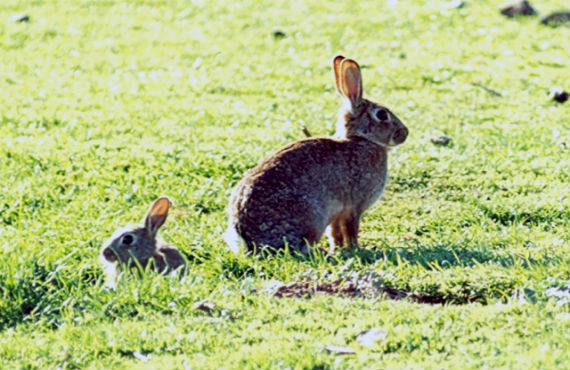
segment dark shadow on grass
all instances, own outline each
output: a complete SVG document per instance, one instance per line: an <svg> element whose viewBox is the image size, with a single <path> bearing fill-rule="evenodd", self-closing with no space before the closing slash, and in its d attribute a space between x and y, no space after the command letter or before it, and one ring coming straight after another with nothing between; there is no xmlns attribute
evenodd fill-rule
<svg viewBox="0 0 570 370"><path fill-rule="evenodd" d="M222 263L221 268L221 272L224 277L232 279L242 279L248 277L255 277L263 274L266 278L270 278L276 273L272 270L271 266L264 263L260 264L259 261L268 262L272 261L276 264L280 264L286 260L300 262L307 262L314 258L318 258L325 259L324 255L320 252L313 254L306 255L298 251L286 249L275 249L266 247L254 252L247 252L245 258L224 258L220 260ZM197 263L202 263L204 259L200 257Z"/></svg>
<svg viewBox="0 0 570 370"><path fill-rule="evenodd" d="M479 207L488 218L498 224L505 226L519 225L532 226L542 226L547 230L558 225L564 225L570 217L570 211L566 208L558 208L553 206L549 207L540 207L536 209L529 210L513 209L508 208L492 207L484 205L479 205Z"/></svg>
<svg viewBox="0 0 570 370"><path fill-rule="evenodd" d="M437 244L435 245L419 245L414 248L378 250L370 246L365 246L358 250L350 251L342 251L340 259L353 258L357 258L363 265L372 264L379 260L397 264L401 261L414 265L420 265L428 270L433 269L436 265L440 268L447 268L457 266L471 266L475 264L486 263L492 261L507 265L512 265L513 261L508 261L504 259L497 259L490 251L465 249L456 245L449 245Z"/></svg>
<svg viewBox="0 0 570 370"><path fill-rule="evenodd" d="M11 281L11 283L0 286L0 293L7 302L0 308L0 331L28 320L33 322L40 318L51 324L51 328L55 329L59 327L58 320L60 316L62 304L66 297L61 293L65 291L65 285L63 279L55 272L55 268L40 263L36 260L32 260L18 279L6 279L6 277L0 275L0 281Z"/></svg>
<svg viewBox="0 0 570 370"><path fill-rule="evenodd" d="M559 262L560 258L556 256L545 256L540 261L531 257L525 258L517 256L500 256L494 253L490 250L482 247L476 248L466 248L458 245L454 245L434 244L436 245L421 245L405 249L396 249L378 250L371 246L364 246L358 250L341 252L338 258L341 260L346 260L352 258L358 259L361 264L366 265L372 264L380 260L390 262L397 265L401 262L405 262L411 265L420 265L428 270L439 269L443 269L460 266L463 267L471 267L480 264L493 264L507 267L518 264L524 267L529 267L536 264L544 265Z"/></svg>

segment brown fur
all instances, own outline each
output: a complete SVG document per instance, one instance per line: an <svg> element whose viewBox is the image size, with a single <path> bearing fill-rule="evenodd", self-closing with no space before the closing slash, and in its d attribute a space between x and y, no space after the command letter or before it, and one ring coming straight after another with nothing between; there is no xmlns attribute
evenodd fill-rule
<svg viewBox="0 0 570 370"><path fill-rule="evenodd" d="M282 248L287 244L304 253L308 252L309 246L319 241L328 226L332 246L345 245L351 247L358 247L359 221L362 213L380 197L387 180L387 147L401 144L407 138L407 129L394 114L385 107L362 98L362 81L359 67L355 61L338 56L332 61L337 89L345 101L336 135L341 139L323 138L310 138L298 141L282 149L247 172L233 191L228 208L229 224L226 239L232 250L236 250L236 235L242 238L250 251L263 246Z"/></svg>

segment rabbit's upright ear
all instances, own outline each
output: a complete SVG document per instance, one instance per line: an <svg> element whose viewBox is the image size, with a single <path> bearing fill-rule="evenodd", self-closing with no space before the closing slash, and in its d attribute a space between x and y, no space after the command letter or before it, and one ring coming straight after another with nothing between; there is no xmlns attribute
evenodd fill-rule
<svg viewBox="0 0 570 370"><path fill-rule="evenodd" d="M333 58L333 68L335 80L336 87L338 92L342 95L343 95L343 93L341 89L341 79L340 68L341 62L345 59L342 55L338 55Z"/></svg>
<svg viewBox="0 0 570 370"><path fill-rule="evenodd" d="M158 230L164 223L167 217L169 209L171 205L171 201L166 197L161 197L155 201L152 205L145 218L145 226L150 234L153 236L155 236Z"/></svg>
<svg viewBox="0 0 570 370"><path fill-rule="evenodd" d="M362 95L362 80L361 75L360 68L357 62L351 59L343 59L340 65L341 81L341 88L343 96L349 99L352 107L353 108L357 107L361 103Z"/></svg>

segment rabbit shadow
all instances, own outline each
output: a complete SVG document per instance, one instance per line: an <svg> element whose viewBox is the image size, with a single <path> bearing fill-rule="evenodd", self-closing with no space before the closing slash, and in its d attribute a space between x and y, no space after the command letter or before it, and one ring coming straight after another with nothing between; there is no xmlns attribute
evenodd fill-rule
<svg viewBox="0 0 570 370"><path fill-rule="evenodd" d="M416 247L400 248L389 248L381 250L378 247L369 245L363 246L357 250L346 250L341 252L335 257L340 260L356 259L363 265L368 265L376 263L378 261L383 261L398 265L404 263L414 266L419 265L428 270L441 269L446 269L456 267L470 267L482 264L494 264L506 267L512 266L518 264L524 267L528 267L535 264L547 264L556 263L557 257L547 256L539 260L531 257L525 257L513 255L501 255L486 246L477 246L473 248L467 248L458 244L449 244L439 243L431 245L417 245Z"/></svg>

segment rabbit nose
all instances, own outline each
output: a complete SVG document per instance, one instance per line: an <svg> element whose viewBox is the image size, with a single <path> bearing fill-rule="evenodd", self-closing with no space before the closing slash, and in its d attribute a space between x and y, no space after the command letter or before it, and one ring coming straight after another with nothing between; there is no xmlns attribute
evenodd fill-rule
<svg viewBox="0 0 570 370"><path fill-rule="evenodd" d="M103 250L103 254L104 258L110 262L113 262L117 260L117 258L114 252L110 248L106 248Z"/></svg>
<svg viewBox="0 0 570 370"><path fill-rule="evenodd" d="M393 135L393 141L399 144L403 143L406 139L408 134L408 130L406 127L402 127L402 128L397 129Z"/></svg>

